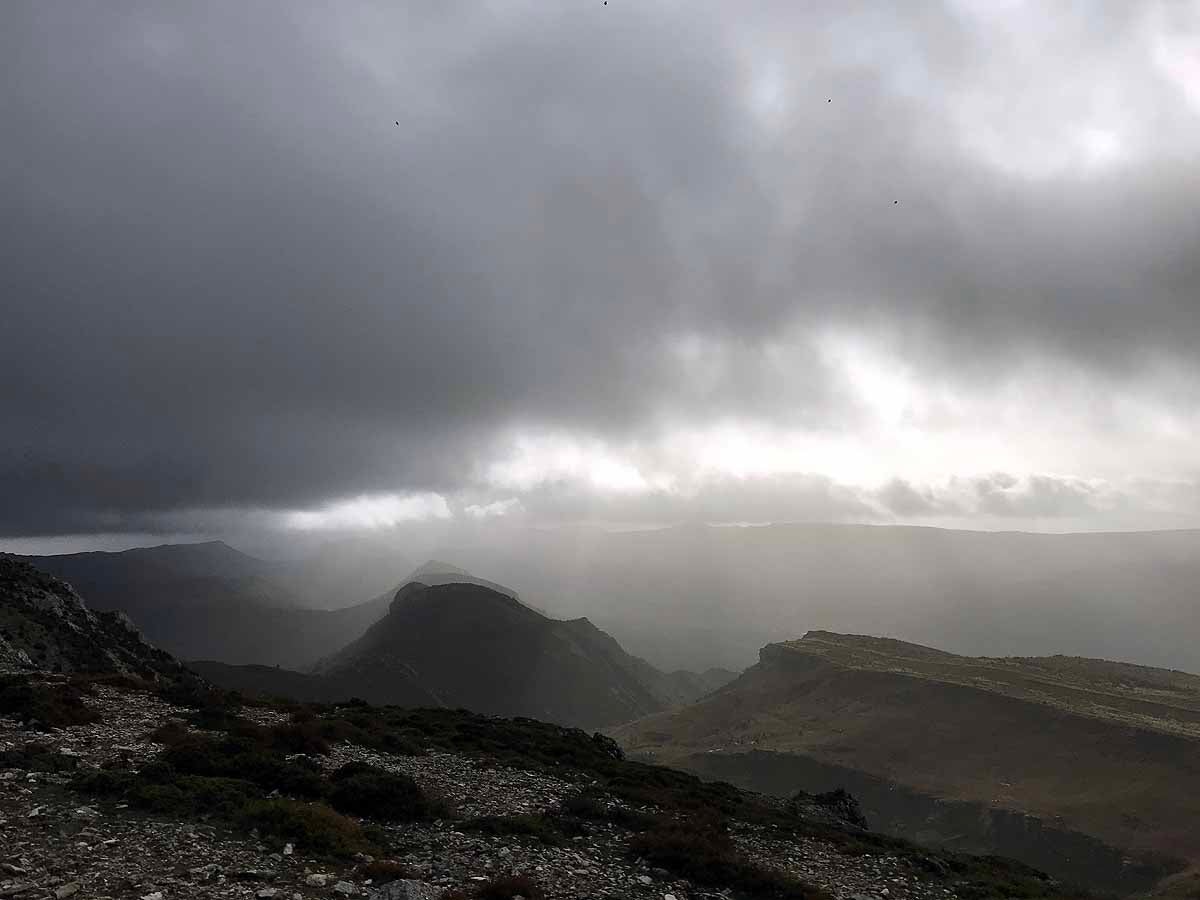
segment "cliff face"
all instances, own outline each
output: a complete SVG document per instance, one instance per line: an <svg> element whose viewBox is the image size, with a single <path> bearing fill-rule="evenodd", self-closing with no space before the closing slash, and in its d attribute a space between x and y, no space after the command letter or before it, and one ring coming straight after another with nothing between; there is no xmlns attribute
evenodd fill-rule
<svg viewBox="0 0 1200 900"><path fill-rule="evenodd" d="M0 669L15 673L35 669L64 672L118 672L149 677L178 673L182 668L170 655L148 643L122 612L97 612L90 610L71 586L24 563L10 558L0 558Z"/></svg>

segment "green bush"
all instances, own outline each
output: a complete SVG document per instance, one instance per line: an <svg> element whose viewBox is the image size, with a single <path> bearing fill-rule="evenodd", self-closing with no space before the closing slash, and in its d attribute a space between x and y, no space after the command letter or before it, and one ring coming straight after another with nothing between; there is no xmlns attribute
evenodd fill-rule
<svg viewBox="0 0 1200 900"><path fill-rule="evenodd" d="M390 773L360 762L352 762L338 769L331 777L333 788L329 797L330 804L340 812L373 818L382 821L412 821L432 819L445 813L442 805L432 800L413 779L405 775Z"/></svg>
<svg viewBox="0 0 1200 900"><path fill-rule="evenodd" d="M256 829L262 837L291 842L306 852L321 855L347 857L359 852L378 852L378 848L369 840L361 827L351 819L322 804L306 804L294 801L273 799L253 801L241 810L237 820L245 827Z"/></svg>
<svg viewBox="0 0 1200 900"><path fill-rule="evenodd" d="M160 755L160 760L182 774L243 779L254 783L265 789L301 797L320 798L325 792L326 788L318 766L311 762L299 760L286 760L281 754L265 749L255 739L243 737L229 737L218 739L196 736L189 736L167 747Z"/></svg>
<svg viewBox="0 0 1200 900"><path fill-rule="evenodd" d="M157 782L140 782L126 795L130 804L153 812L176 815L187 818L210 815L228 818L236 815L252 800L260 794L255 785L238 779L191 776L181 776L173 781Z"/></svg>

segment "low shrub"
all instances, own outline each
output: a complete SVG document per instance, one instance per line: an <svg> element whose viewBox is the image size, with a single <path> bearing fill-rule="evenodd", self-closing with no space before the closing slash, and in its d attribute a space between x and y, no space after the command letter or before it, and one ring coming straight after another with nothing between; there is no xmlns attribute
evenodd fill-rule
<svg viewBox="0 0 1200 900"><path fill-rule="evenodd" d="M361 826L349 818L322 804L309 804L288 800L271 799L253 801L242 808L237 820L243 827L254 829L264 838L273 838L281 842L291 842L308 853L341 857L347 857L360 852L378 852L378 848L368 838Z"/></svg>
<svg viewBox="0 0 1200 900"><path fill-rule="evenodd" d="M777 900L824 900L829 896L822 890L784 873L757 865L744 857L734 844L721 820L696 817L685 821L663 819L655 826L632 837L629 846L631 853L656 866L661 867L700 886L731 890L744 897Z"/></svg>
<svg viewBox="0 0 1200 900"><path fill-rule="evenodd" d="M461 830L492 836L515 836L533 838L548 846L562 846L568 842L567 836L556 820L546 815L526 814L509 816L486 816L465 821L460 825Z"/></svg>
<svg viewBox="0 0 1200 900"><path fill-rule="evenodd" d="M562 816L567 818L606 822L631 831L644 831L658 822L658 816L616 804L608 804L596 794L586 792L561 800L560 807Z"/></svg>
<svg viewBox="0 0 1200 900"><path fill-rule="evenodd" d="M218 709L235 710L243 706L243 698L236 692L216 688L197 676L177 678L161 686L158 691L159 698L174 706L189 708L199 710L214 710Z"/></svg>
<svg viewBox="0 0 1200 900"><path fill-rule="evenodd" d="M320 723L314 720L275 725L269 731L269 740L274 749L290 754L301 753L309 755L327 755L330 750L330 742L321 732Z"/></svg>
<svg viewBox="0 0 1200 900"><path fill-rule="evenodd" d="M101 720L100 714L83 702L84 692L77 686L69 684L32 684L24 676L11 677L0 677L0 716L15 718L24 725L35 730L48 731L52 728L93 723Z"/></svg>
<svg viewBox="0 0 1200 900"><path fill-rule="evenodd" d="M427 795L413 779L403 774L394 774L360 762L352 762L335 771L331 777L333 787L329 797L330 803L337 811L391 822L427 820L446 814L444 806Z"/></svg>
<svg viewBox="0 0 1200 900"><path fill-rule="evenodd" d="M55 773L73 771L78 767L78 758L60 753L45 745L33 742L29 742L18 748L0 751L0 769L12 768L30 771Z"/></svg>
<svg viewBox="0 0 1200 900"><path fill-rule="evenodd" d="M193 734L184 722L172 719L147 734L147 739L156 743L164 744L169 747L178 745L192 739Z"/></svg>
<svg viewBox="0 0 1200 900"><path fill-rule="evenodd" d="M181 776L174 780L158 782L140 781L126 795L129 804L157 813L175 815L188 818L214 815L227 819L236 815L260 793L254 784L238 779L191 776Z"/></svg>
<svg viewBox="0 0 1200 900"><path fill-rule="evenodd" d="M253 738L227 736L223 740L191 735L172 744L160 754L160 760L182 774L243 779L254 783L265 789L301 797L319 798L325 793L326 787L317 764L304 760L287 760L279 753L266 749Z"/></svg>

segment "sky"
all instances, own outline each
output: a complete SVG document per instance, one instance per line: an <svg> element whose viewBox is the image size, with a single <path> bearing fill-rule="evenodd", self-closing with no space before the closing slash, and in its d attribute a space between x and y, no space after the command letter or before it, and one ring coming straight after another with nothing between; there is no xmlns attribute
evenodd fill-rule
<svg viewBox="0 0 1200 900"><path fill-rule="evenodd" d="M109 546L187 535L304 536L366 532L415 523L572 524L634 529L683 522L845 521L1053 531L1200 527L1200 4L1181 0L825 2L425 0L418 2L12 2L0 7L0 334L0 548L33 550Z"/></svg>

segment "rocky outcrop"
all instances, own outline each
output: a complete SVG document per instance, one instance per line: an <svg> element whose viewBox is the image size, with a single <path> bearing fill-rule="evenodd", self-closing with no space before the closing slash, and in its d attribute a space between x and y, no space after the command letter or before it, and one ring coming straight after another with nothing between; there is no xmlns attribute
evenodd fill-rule
<svg viewBox="0 0 1200 900"><path fill-rule="evenodd" d="M85 672L121 673L149 677L181 672L181 666L170 655L148 643L127 616L119 612L96 612L90 609L70 585L15 559L0 557L0 669L15 672L37 669L68 673Z"/></svg>

